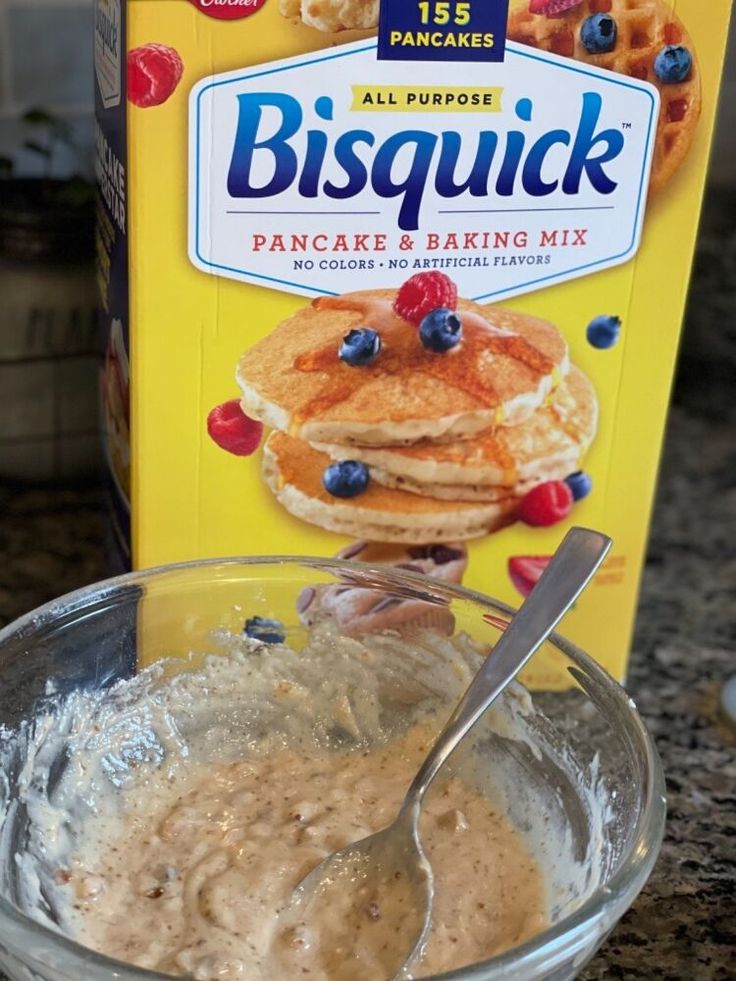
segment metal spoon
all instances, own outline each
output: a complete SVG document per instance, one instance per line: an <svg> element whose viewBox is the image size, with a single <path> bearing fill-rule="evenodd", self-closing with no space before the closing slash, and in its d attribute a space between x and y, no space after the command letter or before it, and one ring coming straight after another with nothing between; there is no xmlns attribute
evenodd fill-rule
<svg viewBox="0 0 736 981"><path fill-rule="evenodd" d="M299 883L284 914L284 923L294 942L312 947L311 923L319 921L319 946L328 951L336 967L330 976L336 981L359 981L365 979L409 977L410 966L423 949L430 928L433 898L433 874L419 839L418 822L423 797L443 764L476 722L542 644L591 579L613 543L605 535L581 528L570 529L535 587L484 662L414 778L395 821L386 829L349 845L327 857ZM391 933L374 928L378 918L391 926Z"/></svg>

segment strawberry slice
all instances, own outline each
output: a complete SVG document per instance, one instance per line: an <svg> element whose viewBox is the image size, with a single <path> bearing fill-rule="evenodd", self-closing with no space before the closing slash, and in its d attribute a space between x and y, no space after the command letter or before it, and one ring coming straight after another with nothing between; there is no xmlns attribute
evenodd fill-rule
<svg viewBox="0 0 736 981"><path fill-rule="evenodd" d="M210 436L217 445L228 452L240 456L248 456L255 452L261 441L263 430L263 424L246 416L241 407L239 400L234 399L215 407L210 412L207 418L207 429Z"/></svg>
<svg viewBox="0 0 736 981"><path fill-rule="evenodd" d="M508 559L508 572L511 580L516 589L525 597L529 595L551 560L552 556L515 556Z"/></svg>
<svg viewBox="0 0 736 981"><path fill-rule="evenodd" d="M578 6L584 1L582 0L530 0L529 11L534 14L543 14L549 17L558 17L564 15L568 10Z"/></svg>

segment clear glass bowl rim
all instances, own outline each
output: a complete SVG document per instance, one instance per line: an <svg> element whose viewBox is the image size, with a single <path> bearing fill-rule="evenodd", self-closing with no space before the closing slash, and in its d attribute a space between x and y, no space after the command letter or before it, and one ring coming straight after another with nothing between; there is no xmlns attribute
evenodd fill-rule
<svg viewBox="0 0 736 981"><path fill-rule="evenodd" d="M666 815L665 781L660 758L650 735L628 694L593 658L555 632L548 640L600 684L627 720L632 747L643 757L647 778L647 791L629 850L614 875L571 914L527 942L489 960L423 979L423 981L498 981L540 968L552 971L562 960L599 943L644 886L655 864L663 838ZM237 556L172 563L138 570L102 580L63 595L24 614L0 630L0 677L2 672L2 646L11 639L29 637L45 625L111 597L120 589L147 583L179 571L225 567L297 567L332 572L342 570L379 577L382 585L412 585L428 593L483 605L511 617L516 609L485 594L411 572L353 561L297 555ZM172 977L103 956L26 916L0 894L0 944L8 942L11 950L37 950L41 940L54 951L55 968L70 973L70 977L85 977L85 971L97 969L105 976L123 981L153 981ZM34 955L35 962L43 964L43 956Z"/></svg>

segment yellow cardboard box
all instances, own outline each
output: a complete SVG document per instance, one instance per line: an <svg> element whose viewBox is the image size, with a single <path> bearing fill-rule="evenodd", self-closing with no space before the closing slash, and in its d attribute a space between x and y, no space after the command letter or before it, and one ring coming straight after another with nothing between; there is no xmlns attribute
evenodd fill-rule
<svg viewBox="0 0 736 981"><path fill-rule="evenodd" d="M624 673L711 137L730 8L729 0L568 0L460 0L402 3L397 0L97 0L96 48L100 311L109 338L102 387L116 534L125 558L138 567L203 557L243 554L337 554L417 565L517 605L571 523L609 532L616 546L595 584L566 620L565 631L620 678ZM361 289L363 298L335 299Z"/></svg>

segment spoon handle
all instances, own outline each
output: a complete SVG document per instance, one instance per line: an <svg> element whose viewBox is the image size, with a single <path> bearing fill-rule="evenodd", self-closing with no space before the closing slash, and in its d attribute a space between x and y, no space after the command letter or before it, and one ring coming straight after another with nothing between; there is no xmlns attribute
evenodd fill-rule
<svg viewBox="0 0 736 981"><path fill-rule="evenodd" d="M438 771L458 744L499 694L516 675L546 639L586 586L610 549L612 540L601 533L581 528L572 528L566 535L540 579L482 665L453 714L441 732L408 791L402 810L415 809Z"/></svg>

